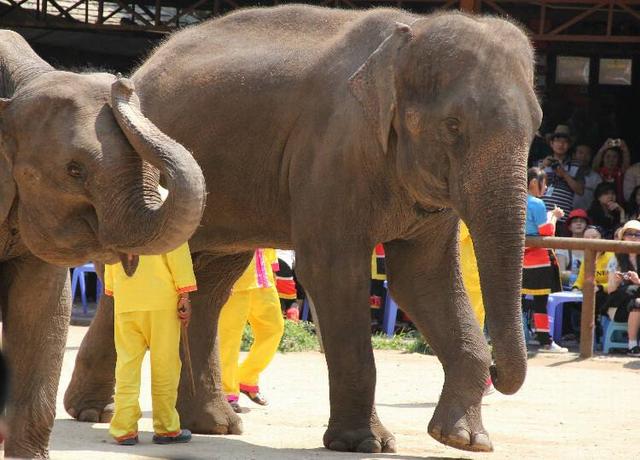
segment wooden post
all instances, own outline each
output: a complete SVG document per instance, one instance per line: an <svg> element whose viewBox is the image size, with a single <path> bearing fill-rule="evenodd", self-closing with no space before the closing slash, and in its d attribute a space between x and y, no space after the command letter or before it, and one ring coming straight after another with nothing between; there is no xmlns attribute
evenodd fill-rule
<svg viewBox="0 0 640 460"><path fill-rule="evenodd" d="M591 249L585 249L584 254L584 263L583 300L582 306L581 319L580 356L583 358L590 358L593 354L594 328L595 296L595 258L596 252Z"/></svg>

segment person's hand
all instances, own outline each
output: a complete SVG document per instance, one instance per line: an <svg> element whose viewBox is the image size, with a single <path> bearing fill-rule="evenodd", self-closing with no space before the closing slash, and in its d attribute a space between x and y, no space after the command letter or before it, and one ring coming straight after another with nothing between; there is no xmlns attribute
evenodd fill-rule
<svg viewBox="0 0 640 460"><path fill-rule="evenodd" d="M554 159L553 156L548 156L542 160L542 165L544 168L549 167L552 163Z"/></svg>
<svg viewBox="0 0 640 460"><path fill-rule="evenodd" d="M557 218L558 219L562 218L564 215L564 211L560 208L556 206L555 206L553 210L551 211L553 216Z"/></svg>
<svg viewBox="0 0 640 460"><path fill-rule="evenodd" d="M624 149L622 150L628 149L628 145L626 143L624 139L620 139L620 145L621 149Z"/></svg>
<svg viewBox="0 0 640 460"><path fill-rule="evenodd" d="M178 307L178 316L180 320L184 326L188 326L190 321L192 311L190 301L188 295L181 295L179 298L177 309Z"/></svg>
<svg viewBox="0 0 640 460"><path fill-rule="evenodd" d="M619 204L615 201L611 201L607 203L606 202L606 206L609 211L621 210L621 208Z"/></svg>
<svg viewBox="0 0 640 460"><path fill-rule="evenodd" d="M637 285L640 284L640 277L639 277L637 272L633 271L628 271L627 274L627 279L632 283Z"/></svg>

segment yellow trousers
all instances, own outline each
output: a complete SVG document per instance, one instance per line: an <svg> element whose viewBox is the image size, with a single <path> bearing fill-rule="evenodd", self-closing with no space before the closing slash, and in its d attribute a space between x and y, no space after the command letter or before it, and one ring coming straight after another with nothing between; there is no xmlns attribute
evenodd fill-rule
<svg viewBox="0 0 640 460"><path fill-rule="evenodd" d="M472 309L481 329L484 329L485 314L480 283L478 268L472 241L470 237L460 240L460 254L461 270L465 289L469 298Z"/></svg>
<svg viewBox="0 0 640 460"><path fill-rule="evenodd" d="M259 375L268 365L277 351L284 329L284 321L282 315L277 289L273 287L234 291L220 313L218 330L221 358L221 365L223 390L230 399L236 399L239 394L240 389L251 392L259 391ZM243 330L248 320L253 332L254 341L246 358L239 367L238 363Z"/></svg>
<svg viewBox="0 0 640 460"><path fill-rule="evenodd" d="M116 370L115 409L109 432L117 439L123 439L134 436L138 430L137 423L141 416L139 400L142 361L148 348L150 355L152 390L153 424L155 433L161 435L177 435L180 431L180 420L176 409L177 391L180 377L181 363L179 354L180 334L180 324L176 309L155 311L136 311L116 314L114 318L114 334L117 357Z"/></svg>

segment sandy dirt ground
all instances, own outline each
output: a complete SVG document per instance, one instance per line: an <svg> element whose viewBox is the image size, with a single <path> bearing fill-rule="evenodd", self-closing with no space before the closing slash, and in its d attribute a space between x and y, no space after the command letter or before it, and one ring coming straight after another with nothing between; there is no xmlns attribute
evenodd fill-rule
<svg viewBox="0 0 640 460"><path fill-rule="evenodd" d="M71 326L57 404L57 416L50 444L52 459L257 459L394 458L403 459L442 458L495 459L640 459L640 392L640 359L621 357L600 357L584 361L575 354L561 356L537 355L529 359L529 373L524 387L513 397L495 393L485 398L483 409L484 423L492 437L495 449L494 454L475 454L456 450L439 444L426 434L426 427L436 405L443 380L443 372L436 357L385 351L376 353L378 380L376 400L381 420L397 436L398 453L374 455L335 453L322 448L321 440L329 415L327 371L323 355L316 353L278 354L264 375L261 387L272 403L265 408L254 405L244 396L240 403L251 410L243 415L245 434L240 436L195 436L190 444L175 446L157 446L152 444L151 404L147 362L145 366L141 402L144 417L141 421L141 444L134 447L118 447L109 437L106 424L79 423L70 419L62 406L62 397L70 379L76 354L86 328Z"/></svg>

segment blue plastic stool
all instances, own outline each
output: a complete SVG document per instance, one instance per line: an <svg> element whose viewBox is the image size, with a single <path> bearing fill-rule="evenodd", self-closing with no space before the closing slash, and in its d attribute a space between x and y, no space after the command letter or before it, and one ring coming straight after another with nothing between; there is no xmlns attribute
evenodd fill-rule
<svg viewBox="0 0 640 460"><path fill-rule="evenodd" d="M309 316L309 312L310 310L307 298L305 297L301 314L300 319L304 321L308 321Z"/></svg>
<svg viewBox="0 0 640 460"><path fill-rule="evenodd" d="M75 299L76 291L79 284L81 301L83 308L83 314L87 315L88 309L88 305L86 295L86 290L85 273L96 273L95 267L93 263L88 263L83 265L73 268L72 283L71 290L72 288L72 300ZM98 302L102 291L102 284L99 277L97 277L96 292L96 302Z"/></svg>
<svg viewBox="0 0 640 460"><path fill-rule="evenodd" d="M603 315L602 324L604 333L603 348L603 353L608 354L611 348L621 348L626 350L628 347L628 327L627 323L622 323L611 321Z"/></svg>
<svg viewBox="0 0 640 460"><path fill-rule="evenodd" d="M554 341L558 342L562 337L563 307L563 303L573 302L577 302L581 303L583 299L583 294L579 291L564 291L562 292L556 292L549 295L547 306L547 313L549 317L549 326L550 334Z"/></svg>
<svg viewBox="0 0 640 460"><path fill-rule="evenodd" d="M395 331L395 326L397 318L398 307L396 303L391 296L388 288L387 281L385 281L384 286L386 290L384 311L383 316L383 323L382 328L384 333L388 336L393 336Z"/></svg>

